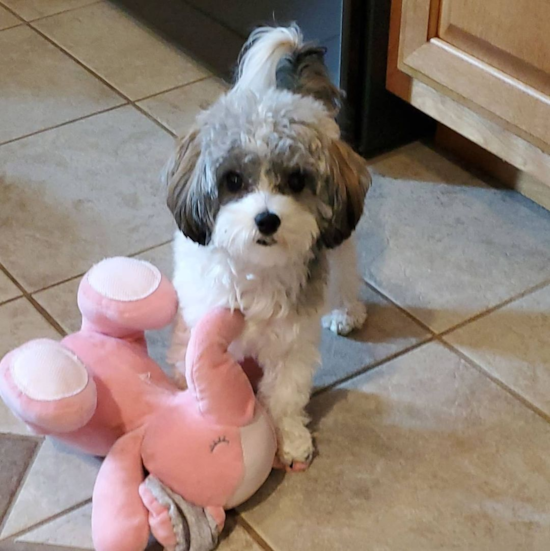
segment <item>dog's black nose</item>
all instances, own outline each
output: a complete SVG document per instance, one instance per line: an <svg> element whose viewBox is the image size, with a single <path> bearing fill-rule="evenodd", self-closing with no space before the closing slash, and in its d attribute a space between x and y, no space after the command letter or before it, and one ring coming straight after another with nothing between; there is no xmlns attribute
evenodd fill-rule
<svg viewBox="0 0 550 551"><path fill-rule="evenodd" d="M272 235L276 232L279 227L281 223L280 217L273 213L268 211L263 212L258 214L255 218L255 222L260 232L264 235L268 236Z"/></svg>

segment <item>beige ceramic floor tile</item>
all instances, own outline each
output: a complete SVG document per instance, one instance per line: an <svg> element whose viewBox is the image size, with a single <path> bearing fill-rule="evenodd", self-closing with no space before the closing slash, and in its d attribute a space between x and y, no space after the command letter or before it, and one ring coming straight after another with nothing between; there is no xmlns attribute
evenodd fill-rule
<svg viewBox="0 0 550 551"><path fill-rule="evenodd" d="M550 416L550 287L546 287L459 329L446 336L446 340L456 347L479 364L493 376L499 379Z"/></svg>
<svg viewBox="0 0 550 551"><path fill-rule="evenodd" d="M0 271L0 303L10 300L17 297L21 295L21 292L4 273Z"/></svg>
<svg viewBox="0 0 550 551"><path fill-rule="evenodd" d="M16 26L22 23L19 19L6 9L0 5L0 30L2 30Z"/></svg>
<svg viewBox="0 0 550 551"><path fill-rule="evenodd" d="M92 504L87 504L77 509L19 537L16 541L21 542L40 543L59 546L69 549L88 549L93 550L93 544L91 534L91 522ZM255 542L241 526L235 526L229 521L231 531L220 543L215 551L262 551L261 547ZM146 549L153 551L158 551L162 549L160 545L153 543ZM49 551L48 547L43 551Z"/></svg>
<svg viewBox="0 0 550 551"><path fill-rule="evenodd" d="M20 540L16 541L11 538L1 541L1 550L4 551L89 551L73 547L67 548L66 546L46 545L39 543L33 543Z"/></svg>
<svg viewBox="0 0 550 551"><path fill-rule="evenodd" d="M164 191L159 180L159 174L172 146L172 139L145 116L128 106L3 146L0 150L0 191L3 195L0 223L3 237L0 243L0 259L11 273L31 292L84 272L103 257L121 254L131 254L172 239L173 223L165 204Z"/></svg>
<svg viewBox="0 0 550 551"><path fill-rule="evenodd" d="M81 278L77 278L68 282L57 285L46 290L37 293L33 296L41 306L43 306L48 312L61 326L68 334L77 331L81 325L81 317L77 303L77 293Z"/></svg>
<svg viewBox="0 0 550 551"><path fill-rule="evenodd" d="M414 144L384 156L373 164L374 185L366 201L367 209L359 228L361 266L366 278L387 295L436 331L444 330L491 306L499 303L550 277L550 213L515 192L490 188L437 153L420 144Z"/></svg>
<svg viewBox="0 0 550 551"><path fill-rule="evenodd" d="M322 359L322 365L315 375L314 384L318 388L332 384L359 371L385 359L423 340L428 338L429 334L388 301L382 298L366 286L362 290L362 299L368 306L368 318L364 327L345 337L338 336L327 330L323 330L321 347Z"/></svg>
<svg viewBox="0 0 550 551"><path fill-rule="evenodd" d="M118 95L38 34L26 25L0 32L0 73L2 77L2 93L0 97L0 143L109 108L124 102Z"/></svg>
<svg viewBox="0 0 550 551"><path fill-rule="evenodd" d="M217 79L212 77L205 80L176 89L143 101L139 105L176 134L182 136L191 128L198 113L207 108L223 93L228 89L228 85Z"/></svg>
<svg viewBox="0 0 550 551"><path fill-rule="evenodd" d="M34 338L45 337L54 339L59 337L58 333L52 327L35 309L26 299L21 298L0 306L0 357L3 357L9 351Z"/></svg>
<svg viewBox="0 0 550 551"><path fill-rule="evenodd" d="M228 518L221 541L216 551L262 551L262 549L251 537L242 526L235 524L235 520L229 516Z"/></svg>
<svg viewBox="0 0 550 551"><path fill-rule="evenodd" d="M36 27L96 72L123 93L134 100L163 91L202 78L208 74L202 67L125 13L108 3L101 3L46 19L36 23Z"/></svg>
<svg viewBox="0 0 550 551"><path fill-rule="evenodd" d="M34 308L26 299L22 298L1 306L0 307L0 358L13 349L34 338L46 337L56 339L60 337L53 328ZM14 417L0 399L0 432L28 434L26 427L22 422Z"/></svg>
<svg viewBox="0 0 550 551"><path fill-rule="evenodd" d="M315 425L319 455L307 473L287 476L274 475L245 508L245 518L276 551L315 551L384 550L437 551L441 550L496 551L546 551L550 537L550 511L548 507L550 488L550 426L466 363L439 344L428 344L356 379L345 386L314 399L311 409Z"/></svg>
<svg viewBox="0 0 550 551"><path fill-rule="evenodd" d="M100 462L98 459L76 453L50 439L46 439L43 444L35 460L12 509L0 537L7 537L78 504L91 497Z"/></svg>
<svg viewBox="0 0 550 551"><path fill-rule="evenodd" d="M0 523L3 522L4 516L8 509L14 496L16 493L29 465L34 457L39 442L35 439L0 434Z"/></svg>
<svg viewBox="0 0 550 551"><path fill-rule="evenodd" d="M92 504L87 504L69 513L26 533L15 541L22 542L41 543L45 544L62 546L68 549L94 549L91 534L91 516ZM69 485L72 481L66 481ZM47 548L43 551L48 551Z"/></svg>
<svg viewBox="0 0 550 551"><path fill-rule="evenodd" d="M78 7L84 6L98 1L96 0L2 0L5 5L9 7L21 17L26 20L29 21Z"/></svg>

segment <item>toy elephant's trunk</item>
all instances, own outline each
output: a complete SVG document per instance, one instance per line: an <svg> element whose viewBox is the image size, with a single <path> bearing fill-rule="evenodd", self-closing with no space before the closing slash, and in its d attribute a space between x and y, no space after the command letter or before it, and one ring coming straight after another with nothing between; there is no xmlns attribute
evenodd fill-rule
<svg viewBox="0 0 550 551"><path fill-rule="evenodd" d="M228 351L229 344L241 334L244 327L244 318L241 312L218 309L205 316L193 329L187 351L186 360L186 378L189 389L196 398L198 407L201 413L217 423L226 425L243 426L249 423L254 416L255 398L251 384L240 366Z"/></svg>

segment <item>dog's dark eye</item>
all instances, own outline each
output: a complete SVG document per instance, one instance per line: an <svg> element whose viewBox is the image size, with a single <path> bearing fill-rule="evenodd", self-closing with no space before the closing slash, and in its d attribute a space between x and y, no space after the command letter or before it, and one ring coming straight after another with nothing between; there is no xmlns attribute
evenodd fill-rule
<svg viewBox="0 0 550 551"><path fill-rule="evenodd" d="M230 193L235 193L241 190L243 186L243 180L242 175L235 171L228 171L224 176L225 185Z"/></svg>
<svg viewBox="0 0 550 551"><path fill-rule="evenodd" d="M291 191L295 193L300 193L304 189L306 182L306 177L305 173L299 170L291 172L288 176L288 185Z"/></svg>

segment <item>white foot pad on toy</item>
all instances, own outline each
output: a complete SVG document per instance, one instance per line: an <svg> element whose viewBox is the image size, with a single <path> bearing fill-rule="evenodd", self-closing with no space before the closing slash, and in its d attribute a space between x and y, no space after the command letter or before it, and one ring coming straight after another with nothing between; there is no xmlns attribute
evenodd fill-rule
<svg viewBox="0 0 550 551"><path fill-rule="evenodd" d="M43 401L53 401L76 395L84 389L88 383L88 373L85 367L77 357L58 343L46 341L45 340L32 343L22 349L16 356L11 366L13 381L26 396L34 400Z"/></svg>
<svg viewBox="0 0 550 551"><path fill-rule="evenodd" d="M154 293L160 285L161 279L161 273L156 267L147 262L131 258L115 257L104 260L93 267L87 275L88 282L95 291L106 298L122 302L138 301L147 297Z"/></svg>

